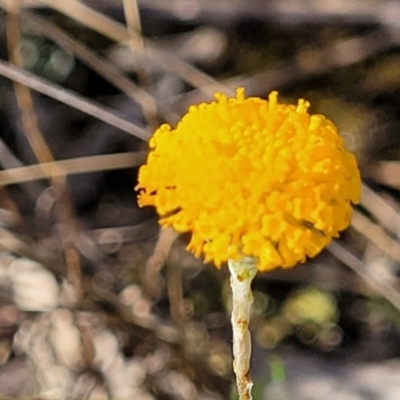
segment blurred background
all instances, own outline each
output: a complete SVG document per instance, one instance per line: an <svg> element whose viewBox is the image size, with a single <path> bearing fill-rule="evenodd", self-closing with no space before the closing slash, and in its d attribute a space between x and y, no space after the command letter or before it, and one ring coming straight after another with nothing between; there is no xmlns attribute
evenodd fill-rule
<svg viewBox="0 0 400 400"><path fill-rule="evenodd" d="M255 400L341 400L398 400L400 396L400 213L400 2L385 0L343 1L333 0L161 0L0 0L0 395L1 399L235 400L232 369L229 278L226 267L218 270L185 252L188 237L167 230L160 233L155 212L151 208L138 209L134 188L138 169L147 157L147 139L161 122L175 123L190 105L211 99L215 90L231 95L237 86L245 86L247 95L266 97L271 90L279 90L281 100L295 103L300 96L312 102L311 113L324 113L337 124L348 148L357 155L364 182L361 204L355 210L351 227L321 255L296 269L257 275L254 284L254 303L251 328L254 345L252 367Z"/></svg>

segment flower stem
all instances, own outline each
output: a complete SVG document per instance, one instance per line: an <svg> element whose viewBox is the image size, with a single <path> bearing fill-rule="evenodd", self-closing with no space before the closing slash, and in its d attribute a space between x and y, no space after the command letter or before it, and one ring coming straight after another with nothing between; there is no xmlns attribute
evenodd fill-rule
<svg viewBox="0 0 400 400"><path fill-rule="evenodd" d="M238 261L228 260L228 264L231 275L231 285L233 300L231 321L233 330L233 353L234 359L233 366L236 378L239 400L252 400L251 390L253 385L250 375L251 341L250 333L248 328L249 324L251 306L253 302L253 298L251 288L251 283L257 272L256 259L251 257L244 257Z"/></svg>

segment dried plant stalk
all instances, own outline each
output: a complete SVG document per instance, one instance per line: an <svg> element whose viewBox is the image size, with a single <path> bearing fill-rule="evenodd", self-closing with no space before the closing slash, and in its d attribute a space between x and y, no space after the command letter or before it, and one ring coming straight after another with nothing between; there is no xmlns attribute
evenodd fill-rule
<svg viewBox="0 0 400 400"><path fill-rule="evenodd" d="M231 319L233 331L233 349L234 361L233 365L236 376L236 383L240 400L252 400L251 390L253 385L250 375L251 343L251 338L249 328L250 314L253 298L251 287L251 283L257 272L256 259L251 257L244 257L238 261L229 260L228 264L231 275L231 286L233 299L232 306L232 317Z"/></svg>
<svg viewBox="0 0 400 400"><path fill-rule="evenodd" d="M167 228L165 229L161 229L158 240L154 249L153 253L146 263L145 272L144 284L145 290L149 296L155 298L159 296L160 288L159 273L164 265L166 260L175 241L178 238L179 234L171 228Z"/></svg>

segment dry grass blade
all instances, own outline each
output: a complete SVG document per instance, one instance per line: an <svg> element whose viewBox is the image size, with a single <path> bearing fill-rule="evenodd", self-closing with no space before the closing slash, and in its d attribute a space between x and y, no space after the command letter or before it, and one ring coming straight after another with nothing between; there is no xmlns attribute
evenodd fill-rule
<svg viewBox="0 0 400 400"><path fill-rule="evenodd" d="M338 259L350 268L366 282L378 293L385 298L399 310L400 310L400 294L396 287L385 281L381 281L365 266L363 262L356 257L348 250L338 242L334 241L328 248L328 251Z"/></svg>
<svg viewBox="0 0 400 400"><path fill-rule="evenodd" d="M390 257L394 260L400 262L400 243L394 240L385 232L383 228L378 225L373 223L368 218L364 216L359 212L355 211L353 215L352 222L352 227L364 236L373 243L380 249L386 253Z"/></svg>
<svg viewBox="0 0 400 400"><path fill-rule="evenodd" d="M20 109L21 121L23 132L38 161L41 163L53 162L54 158L40 128L30 88L14 80L14 87L18 105ZM49 176L51 185L61 194L58 203L58 216L63 227L62 232L71 232L75 231L77 225L70 197L67 188L64 173ZM21 47L21 23L19 14L20 10L20 2L15 0L7 17L7 42L10 59L17 67L22 68L23 62ZM64 251L64 256L66 261L68 281L74 284L75 288L80 292L80 284L81 268L79 258L76 251L73 247L70 239L71 235L67 234L62 236ZM42 169L42 163L37 166Z"/></svg>
<svg viewBox="0 0 400 400"><path fill-rule="evenodd" d="M0 139L0 164L3 170L18 168L23 167L22 162L16 157L5 143ZM24 194L32 201L36 201L37 197L43 190L43 185L39 182L34 182L24 186ZM8 202L9 207L17 215L21 214L20 213L16 204L12 201L10 196L5 188L0 184L1 190L1 196L3 197L3 201Z"/></svg>
<svg viewBox="0 0 400 400"><path fill-rule="evenodd" d="M180 329L182 331L184 331L184 326L185 322L184 317L184 300L181 269L178 265L172 264L168 266L168 280L167 284L168 290L168 296L170 304L170 313L172 318Z"/></svg>
<svg viewBox="0 0 400 400"><path fill-rule="evenodd" d="M399 237L400 235L400 216L398 211L374 191L365 184L363 184L362 189L361 203L385 228Z"/></svg>
<svg viewBox="0 0 400 400"><path fill-rule="evenodd" d="M140 241L146 239L157 237L159 233L156 222L156 219L140 223L136 224L133 226L127 226L95 229L90 231L85 232L85 235L89 236L94 242L99 243L106 243L110 244L118 242L125 242ZM117 235L113 234L113 233L117 232Z"/></svg>
<svg viewBox="0 0 400 400"><path fill-rule="evenodd" d="M61 176L72 174L79 174L91 172L130 168L136 167L142 164L145 160L147 152L132 152L126 153L102 155L92 156L44 163L0 171L0 185L4 186L13 184L17 184L50 177Z"/></svg>
<svg viewBox="0 0 400 400"><path fill-rule="evenodd" d="M362 62L373 56L397 47L399 44L399 37L393 37L381 32L373 32L355 37L343 39L334 43L327 44L323 47L308 47L297 54L295 59L282 62L274 68L268 68L263 71L247 76L231 78L223 82L229 87L245 86L249 93L256 95L267 93L277 88L290 85L296 82L303 81L310 77L321 76L339 68L348 67Z"/></svg>
<svg viewBox="0 0 400 400"><path fill-rule="evenodd" d="M141 24L139 12L138 5L136 0L123 0L123 5L128 31L131 37L130 41L130 45L134 48L139 49L143 49L144 45L143 39L141 35Z"/></svg>
<svg viewBox="0 0 400 400"><path fill-rule="evenodd" d="M195 87L208 96L212 96L217 91L229 95L233 93L231 88L220 83L207 74L199 70L190 64L178 58L172 54L160 48L154 44L146 42L147 49L148 49L147 53L150 59L152 59L166 70L174 74L178 74L183 80Z"/></svg>
<svg viewBox="0 0 400 400"><path fill-rule="evenodd" d="M185 14L185 12L198 20L229 20L234 18L238 15L249 18L257 17L267 20L274 18L280 21L290 22L292 24L303 24L311 22L314 24L323 24L332 19L336 21L345 20L348 25L349 22L358 23L372 23L383 22L389 23L392 21L387 21L379 13L379 3L371 2L347 2L343 3L332 0L311 3L299 1L283 0L275 2L249 2L245 0L226 1L222 0L204 0L197 2L190 2L171 0L140 0L141 5L152 9L175 14Z"/></svg>
<svg viewBox="0 0 400 400"><path fill-rule="evenodd" d="M154 297L158 297L160 293L159 273L163 266L176 239L178 238L179 234L171 228L161 229L160 234L152 255L148 260L145 267L145 289L150 296Z"/></svg>
<svg viewBox="0 0 400 400"><path fill-rule="evenodd" d="M123 25L111 19L76 0L39 0L41 3L62 13L77 21L91 29L92 29L117 42L123 42L129 40L130 38L129 34Z"/></svg>
<svg viewBox="0 0 400 400"><path fill-rule="evenodd" d="M32 24L34 28L39 30L50 39L57 43L62 48L69 51L91 68L98 73L128 96L142 107L143 113L148 119L154 118L157 113L157 109L154 98L147 92L139 87L121 71L114 65L103 58L98 56L81 43L74 39L64 32L58 27L42 18L29 12L22 12L23 21L27 24Z"/></svg>
<svg viewBox="0 0 400 400"><path fill-rule="evenodd" d="M143 52L149 59L154 61L160 67L168 71L178 75L186 82L199 89L208 96L212 95L216 91L231 94L231 90L208 75L181 59L166 51L161 49L149 40L146 39L144 49L139 50L140 56ZM61 0L41 0L39 1L92 29L117 42L127 42L132 38L132 34L121 24L95 11L75 0L69 0L68 2Z"/></svg>
<svg viewBox="0 0 400 400"><path fill-rule="evenodd" d="M14 89L16 97L20 110L20 118L23 131L36 157L39 162L49 162L54 160L53 156L44 138L39 126L30 89L18 82L14 81ZM20 50L21 34L19 12L19 3L15 1L15 10L8 13L6 22L7 34L7 40L8 52L10 57L10 61L18 67L22 69L22 55Z"/></svg>
<svg viewBox="0 0 400 400"><path fill-rule="evenodd" d="M0 75L12 80L20 83L32 89L57 100L96 118L123 131L146 141L150 138L150 133L144 129L126 120L119 117L107 108L92 101L86 99L69 90L63 88L47 81L21 69L13 66L5 61L0 61Z"/></svg>
<svg viewBox="0 0 400 400"><path fill-rule="evenodd" d="M366 173L367 176L384 185L392 187L398 190L400 189L400 163L397 161L380 161L368 166Z"/></svg>

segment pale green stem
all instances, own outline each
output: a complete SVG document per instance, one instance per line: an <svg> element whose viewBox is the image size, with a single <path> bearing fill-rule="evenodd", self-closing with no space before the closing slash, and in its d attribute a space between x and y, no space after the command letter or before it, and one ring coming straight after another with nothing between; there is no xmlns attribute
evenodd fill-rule
<svg viewBox="0 0 400 400"><path fill-rule="evenodd" d="M233 366L236 377L236 383L240 400L252 400L251 390L253 385L250 375L251 341L250 333L248 328L250 319L251 306L253 302L253 297L251 289L251 283L257 272L256 259L251 257L244 257L238 261L228 260L228 264L231 275L231 284L233 300L232 305L232 319L231 319L233 331L233 353L234 359Z"/></svg>

